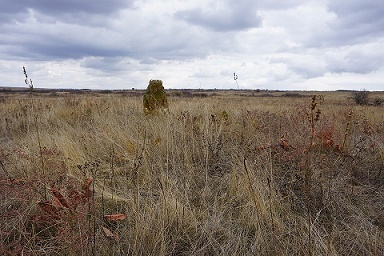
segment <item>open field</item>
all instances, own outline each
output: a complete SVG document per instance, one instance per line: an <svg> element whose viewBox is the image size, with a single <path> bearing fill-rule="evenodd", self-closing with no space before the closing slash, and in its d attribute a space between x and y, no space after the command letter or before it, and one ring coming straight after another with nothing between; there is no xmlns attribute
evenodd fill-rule
<svg viewBox="0 0 384 256"><path fill-rule="evenodd" d="M91 91L38 91L29 96L27 91L0 91L0 214L1 218L0 255L384 255L384 106L360 106L355 104L350 92L285 92L263 91L168 91L169 113L154 115L144 115L142 100L143 90L97 92ZM370 96L384 98L384 92L375 92Z"/></svg>

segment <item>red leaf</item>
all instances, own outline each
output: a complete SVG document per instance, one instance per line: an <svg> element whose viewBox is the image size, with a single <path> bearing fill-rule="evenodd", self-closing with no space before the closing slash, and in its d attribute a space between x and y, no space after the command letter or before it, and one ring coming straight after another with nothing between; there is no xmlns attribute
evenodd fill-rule
<svg viewBox="0 0 384 256"><path fill-rule="evenodd" d="M66 199L59 191L53 188L50 189L50 190L54 196L61 204L63 206L66 208L71 209L71 208Z"/></svg>
<svg viewBox="0 0 384 256"><path fill-rule="evenodd" d="M332 139L327 139L324 144L324 146L328 147L328 148L333 146L334 142Z"/></svg>
<svg viewBox="0 0 384 256"><path fill-rule="evenodd" d="M51 215L56 216L58 215L58 210L51 202L47 201L41 201L37 202L40 208L47 213Z"/></svg>
<svg viewBox="0 0 384 256"><path fill-rule="evenodd" d="M106 219L112 221L123 220L127 217L123 214L113 214L111 215L104 215L104 219L105 217Z"/></svg>
<svg viewBox="0 0 384 256"><path fill-rule="evenodd" d="M52 203L55 207L60 208L64 208L64 207L60 202L57 197L54 196L53 199Z"/></svg>

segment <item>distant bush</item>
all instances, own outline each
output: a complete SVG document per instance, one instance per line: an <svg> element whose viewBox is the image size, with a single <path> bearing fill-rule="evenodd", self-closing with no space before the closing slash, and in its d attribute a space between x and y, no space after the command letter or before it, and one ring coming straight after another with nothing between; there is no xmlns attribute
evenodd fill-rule
<svg viewBox="0 0 384 256"><path fill-rule="evenodd" d="M190 98L204 98L208 97L214 93L210 94L207 92L201 91L201 92L197 90L193 91L187 90L180 90L182 91L177 91L172 93L171 96L179 97Z"/></svg>
<svg viewBox="0 0 384 256"><path fill-rule="evenodd" d="M204 93L196 93L192 95L194 96L193 97L205 98L209 96L208 94Z"/></svg>
<svg viewBox="0 0 384 256"><path fill-rule="evenodd" d="M167 97L166 93L162 84L162 80L150 80L150 81L143 99L144 113L149 114L160 110L162 111L168 109L168 104Z"/></svg>
<svg viewBox="0 0 384 256"><path fill-rule="evenodd" d="M307 96L297 93L285 93L281 95L281 97L285 97L298 98L306 97Z"/></svg>
<svg viewBox="0 0 384 256"><path fill-rule="evenodd" d="M193 93L190 91L183 90L182 92L181 90L181 96L184 97L193 97Z"/></svg>
<svg viewBox="0 0 384 256"><path fill-rule="evenodd" d="M274 97L276 96L270 93L264 93L256 96L261 97Z"/></svg>
<svg viewBox="0 0 384 256"><path fill-rule="evenodd" d="M367 105L369 102L369 91L365 90L357 91L353 92L353 98L356 104L361 105Z"/></svg>
<svg viewBox="0 0 384 256"><path fill-rule="evenodd" d="M174 92L173 93L172 91L171 96L177 97L181 97L182 95L182 93L178 91Z"/></svg>
<svg viewBox="0 0 384 256"><path fill-rule="evenodd" d="M379 97L375 97L373 101L373 105L378 106L379 106L383 105L384 101L383 99Z"/></svg>

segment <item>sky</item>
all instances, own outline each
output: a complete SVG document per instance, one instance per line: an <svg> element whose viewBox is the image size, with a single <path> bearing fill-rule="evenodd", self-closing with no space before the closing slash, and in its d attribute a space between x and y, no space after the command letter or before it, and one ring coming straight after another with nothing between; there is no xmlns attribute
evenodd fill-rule
<svg viewBox="0 0 384 256"><path fill-rule="evenodd" d="M0 0L0 86L25 87L23 65L36 88L119 89L145 89L151 79L161 79L166 89L255 89L282 90L384 90L384 1L379 0L181 0Z"/></svg>

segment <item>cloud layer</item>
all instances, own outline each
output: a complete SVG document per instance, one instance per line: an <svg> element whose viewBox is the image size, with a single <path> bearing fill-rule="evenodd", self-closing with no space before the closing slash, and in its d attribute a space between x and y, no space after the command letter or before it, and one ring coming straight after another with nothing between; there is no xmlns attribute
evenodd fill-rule
<svg viewBox="0 0 384 256"><path fill-rule="evenodd" d="M235 2L228 0L193 1L177 0L138 0L84 1L70 0L62 1L40 0L0 0L0 71L2 75L0 86L23 86L22 66L25 66L36 87L117 89L122 88L145 88L150 79L162 79L167 88L236 88L237 84L233 79L233 71L238 75L238 83L241 89L283 89L316 90L353 89L384 90L384 15L384 2L373 0L362 1L358 0L288 0L284 1L272 0L239 0Z"/></svg>

